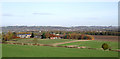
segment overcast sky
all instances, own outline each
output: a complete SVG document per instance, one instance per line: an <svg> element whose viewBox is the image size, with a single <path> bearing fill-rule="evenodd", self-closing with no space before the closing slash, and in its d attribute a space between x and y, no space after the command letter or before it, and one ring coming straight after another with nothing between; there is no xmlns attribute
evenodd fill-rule
<svg viewBox="0 0 120 59"><path fill-rule="evenodd" d="M30 25L47 26L79 26L84 25L84 26L88 25L89 26L93 25L98 26L96 25L103 26L107 26L111 25L115 26L118 25L118 3L114 1L116 0L112 0L109 2L81 2L77 2L77 0L73 0L67 1L68 0L62 2L59 0L55 2L52 0L52 2L45 0L41 2L40 1L38 2L7 2L4 0L2 3L2 26L6 26L21 25L25 25L32 26ZM105 0L107 1L109 0ZM73 2L70 2L71 1Z"/></svg>

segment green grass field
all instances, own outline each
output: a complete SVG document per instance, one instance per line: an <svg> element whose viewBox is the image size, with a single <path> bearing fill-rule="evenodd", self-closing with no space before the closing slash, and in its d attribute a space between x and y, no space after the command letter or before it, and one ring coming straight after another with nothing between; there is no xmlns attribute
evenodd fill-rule
<svg viewBox="0 0 120 59"><path fill-rule="evenodd" d="M80 46L84 46L92 48L101 48L101 47L103 43L107 43L112 49L118 49L118 42L114 42L106 41L100 41L95 40L91 41L82 41L70 43L62 44L58 46L66 46L73 45Z"/></svg>
<svg viewBox="0 0 120 59"><path fill-rule="evenodd" d="M28 45L25 46L21 45L17 45L3 44L2 47L3 45L2 50L2 56L5 57L118 57L118 52L109 51L97 50L93 50L83 49L69 48L56 47L42 46L26 46Z"/></svg>
<svg viewBox="0 0 120 59"><path fill-rule="evenodd" d="M2 47L2 56L5 57L118 57L118 52L111 51L97 50L84 49L70 48L57 47L43 46L36 46L20 45L15 45L7 44L3 44ZM101 45L104 43L106 43L112 47L112 49L118 49L118 42L114 42L102 41L98 41L94 40L92 41L82 41L70 43L62 44L60 46L72 45L83 46L94 48L101 48ZM37 43L44 44L51 44L63 42L71 41L73 40L65 39L57 39L53 40L47 39L39 39L38 38ZM16 42L23 43L21 42L26 43L35 43L34 40L35 39L15 39L18 41L8 41L11 42Z"/></svg>
<svg viewBox="0 0 120 59"><path fill-rule="evenodd" d="M15 39L18 41L8 41L11 42L24 43L33 43L46 44L51 44L63 42L72 41L74 40L66 39L52 39L54 40L48 39L37 39L37 41L34 41L34 39Z"/></svg>
<svg viewBox="0 0 120 59"><path fill-rule="evenodd" d="M2 44L0 44L0 59L1 59L2 55Z"/></svg>

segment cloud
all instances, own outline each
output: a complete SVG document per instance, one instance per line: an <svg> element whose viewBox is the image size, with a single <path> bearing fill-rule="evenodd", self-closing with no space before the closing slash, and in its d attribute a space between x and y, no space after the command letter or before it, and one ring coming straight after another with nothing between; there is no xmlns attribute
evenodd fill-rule
<svg viewBox="0 0 120 59"><path fill-rule="evenodd" d="M2 14L2 16L14 16L11 14Z"/></svg>
<svg viewBox="0 0 120 59"><path fill-rule="evenodd" d="M38 15L54 15L51 13L33 13L31 14Z"/></svg>
<svg viewBox="0 0 120 59"><path fill-rule="evenodd" d="M17 15L6 13L2 14L1 15L1 16L5 16L12 17L24 17L24 15Z"/></svg>

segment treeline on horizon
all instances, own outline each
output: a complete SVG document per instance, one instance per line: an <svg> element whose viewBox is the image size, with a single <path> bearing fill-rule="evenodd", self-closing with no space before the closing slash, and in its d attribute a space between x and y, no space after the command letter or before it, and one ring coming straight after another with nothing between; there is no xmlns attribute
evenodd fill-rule
<svg viewBox="0 0 120 59"><path fill-rule="evenodd" d="M31 34L31 37L30 38L40 38L41 36L41 39L50 39L50 37L55 37L53 36L55 35L61 37L61 39L73 39L82 40L80 39L89 40L94 40L94 37L90 36L91 35L86 35L78 33L71 33L67 34L65 33L63 34L51 32L43 32L39 33L31 32L21 32L15 33L17 32L10 32L9 30L9 32L2 35L2 39L4 43L4 41L9 41L20 37L17 37L18 34ZM56 34L60 34L61 35L56 35ZM51 35L52 33L52 36ZM37 36L38 37L36 37L36 36Z"/></svg>
<svg viewBox="0 0 120 59"><path fill-rule="evenodd" d="M83 32L79 31L45 31L37 32L32 31L30 32L16 32L14 33L21 34L28 34L26 33L31 34L33 32L34 34L39 35L42 33L47 33L54 34L52 33L58 34L62 34L60 35L67 34L72 34L73 33L80 34L93 35L107 35L116 36L120 36L120 32L112 31L104 31L100 32L92 31L81 31ZM7 33L2 32L2 34L6 34ZM10 32L11 32L11 31L10 30Z"/></svg>
<svg viewBox="0 0 120 59"><path fill-rule="evenodd" d="M70 34L74 33L79 34L92 35L107 35L116 36L120 36L120 32L112 31L100 31L102 32L98 31L99 32L93 31L81 31L83 32L79 31L45 31L37 32L31 31L29 32L15 32L13 33L22 34L29 34L34 33L36 35L42 35L40 34L45 33L54 34L52 33L58 34L62 34L60 35L66 34ZM7 33L2 32L3 35ZM11 32L11 31L10 30L10 32Z"/></svg>
<svg viewBox="0 0 120 59"><path fill-rule="evenodd" d="M79 31L44 31L41 33L49 33L62 34L62 35L65 34L72 34L73 33L78 34L91 35L107 35L116 36L120 36L120 32L112 31L104 31L100 32L92 31L81 31L83 32Z"/></svg>
<svg viewBox="0 0 120 59"><path fill-rule="evenodd" d="M42 36L42 39L45 39L50 37L49 33L50 34L57 34L62 35L60 36L64 39L90 39L94 38L90 36L93 35L107 35L116 36L120 36L120 32L113 32L109 31L105 32L92 32L90 31L86 32L72 31L48 31L34 32L35 31L27 32L12 32L10 31L6 33L2 33L2 35L0 35L1 36L3 40L8 40L15 39L16 38L18 34L34 34L34 36L38 36L38 37Z"/></svg>

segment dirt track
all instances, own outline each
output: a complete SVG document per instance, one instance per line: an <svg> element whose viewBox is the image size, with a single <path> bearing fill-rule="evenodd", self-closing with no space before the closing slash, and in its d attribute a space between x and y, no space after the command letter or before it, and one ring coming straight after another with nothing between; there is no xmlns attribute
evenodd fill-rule
<svg viewBox="0 0 120 59"><path fill-rule="evenodd" d="M90 40L73 40L75 41L71 41L65 42L57 43L51 44L55 46L62 44L75 42L82 41L92 41Z"/></svg>

